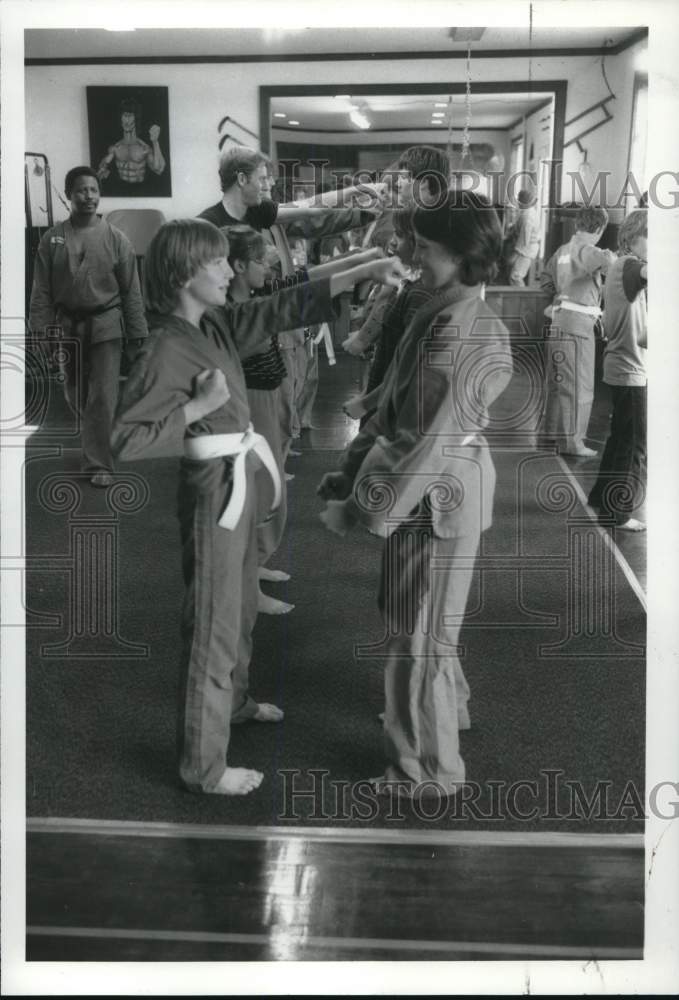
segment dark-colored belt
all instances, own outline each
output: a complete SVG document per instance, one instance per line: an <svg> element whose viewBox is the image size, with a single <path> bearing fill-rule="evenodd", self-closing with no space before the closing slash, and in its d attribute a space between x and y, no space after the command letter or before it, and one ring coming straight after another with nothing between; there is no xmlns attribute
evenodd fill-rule
<svg viewBox="0 0 679 1000"><path fill-rule="evenodd" d="M121 306L121 302L111 304L86 311L77 311L71 310L61 305L57 305L57 314L59 318L66 318L76 323L87 321L97 316L102 315L115 309L120 310Z"/></svg>

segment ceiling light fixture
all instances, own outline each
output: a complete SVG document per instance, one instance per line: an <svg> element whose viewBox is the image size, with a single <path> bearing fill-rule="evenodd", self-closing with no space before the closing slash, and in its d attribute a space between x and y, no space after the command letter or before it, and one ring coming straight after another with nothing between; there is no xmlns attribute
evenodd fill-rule
<svg viewBox="0 0 679 1000"><path fill-rule="evenodd" d="M432 114L432 118L436 118L440 119L445 117L445 114L442 112L433 112Z"/></svg>
<svg viewBox="0 0 679 1000"><path fill-rule="evenodd" d="M455 27L449 29L448 35L453 41L466 43L479 41L485 32L485 27Z"/></svg>
<svg viewBox="0 0 679 1000"><path fill-rule="evenodd" d="M447 103L445 102L435 102L434 106L438 108L445 108L447 107Z"/></svg>
<svg viewBox="0 0 679 1000"><path fill-rule="evenodd" d="M354 107L349 114L350 121L359 128L364 129L368 129L371 127L371 123L363 113Z"/></svg>
<svg viewBox="0 0 679 1000"><path fill-rule="evenodd" d="M285 113L277 112L273 113L273 117L278 118L285 118L287 117Z"/></svg>
<svg viewBox="0 0 679 1000"><path fill-rule="evenodd" d="M289 120L288 123L290 125L296 126L300 124L300 122L296 120Z"/></svg>

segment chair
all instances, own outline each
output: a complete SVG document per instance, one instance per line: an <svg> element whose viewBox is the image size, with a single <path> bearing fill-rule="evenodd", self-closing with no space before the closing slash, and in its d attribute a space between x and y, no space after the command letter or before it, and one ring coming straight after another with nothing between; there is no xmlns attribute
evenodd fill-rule
<svg viewBox="0 0 679 1000"><path fill-rule="evenodd" d="M143 261L152 238L165 221L165 215L158 209L120 209L109 212L106 217L107 221L126 235L132 244L137 258L137 265L142 291L144 288Z"/></svg>

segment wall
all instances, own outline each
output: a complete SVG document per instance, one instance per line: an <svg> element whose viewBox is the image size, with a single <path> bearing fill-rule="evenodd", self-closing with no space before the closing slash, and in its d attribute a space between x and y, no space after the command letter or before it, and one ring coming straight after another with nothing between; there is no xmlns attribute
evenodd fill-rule
<svg viewBox="0 0 679 1000"><path fill-rule="evenodd" d="M26 127L25 148L46 153L50 160L56 185L61 191L65 172L71 166L89 160L85 87L89 85L168 85L172 154L173 195L167 199L102 199L102 211L126 207L158 207L169 217L193 215L220 197L217 175L218 123L227 114L255 133L259 132L258 85L308 84L319 79L345 90L353 83L436 83L463 82L465 62L419 59L410 61L381 60L310 63L291 63L97 66L43 66L26 68ZM642 43L606 60L608 77L618 100L613 103L614 120L589 137L590 161L612 171L614 181L622 183L626 171L634 72L633 62L636 52L647 47ZM608 93L600 72L601 57L544 57L533 61L532 78L539 90L539 80L562 79L568 80L567 120ZM472 81L496 82L527 80L528 58L479 59L472 63ZM564 170L576 170L580 157L575 146L566 150ZM64 218L67 212L55 202L56 218ZM563 188L567 195L570 186L564 181Z"/></svg>

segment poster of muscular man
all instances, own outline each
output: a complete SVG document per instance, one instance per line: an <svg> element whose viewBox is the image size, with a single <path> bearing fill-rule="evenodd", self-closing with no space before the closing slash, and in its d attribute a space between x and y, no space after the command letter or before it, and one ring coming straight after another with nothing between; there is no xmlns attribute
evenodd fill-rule
<svg viewBox="0 0 679 1000"><path fill-rule="evenodd" d="M91 164L96 169L102 195L110 197L170 197L171 193L168 99L168 89L164 87L113 87L96 86L87 88L87 99Z"/></svg>

